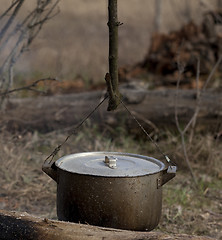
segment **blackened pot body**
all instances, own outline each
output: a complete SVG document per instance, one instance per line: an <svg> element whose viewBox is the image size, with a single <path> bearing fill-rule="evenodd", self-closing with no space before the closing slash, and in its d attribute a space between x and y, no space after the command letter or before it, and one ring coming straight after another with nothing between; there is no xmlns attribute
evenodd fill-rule
<svg viewBox="0 0 222 240"><path fill-rule="evenodd" d="M158 184L162 176L162 172L138 177L106 177L86 175L71 173L58 168L57 171L57 214L59 220L81 223L87 223L93 225L131 230L148 231L154 229L158 224L161 216L162 200L162 187Z"/></svg>

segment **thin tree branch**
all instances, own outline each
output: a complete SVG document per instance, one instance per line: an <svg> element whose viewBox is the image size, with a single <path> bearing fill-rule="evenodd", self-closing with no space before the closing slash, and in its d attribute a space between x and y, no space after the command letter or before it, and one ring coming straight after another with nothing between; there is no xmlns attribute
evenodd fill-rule
<svg viewBox="0 0 222 240"><path fill-rule="evenodd" d="M184 133L183 132L180 126L178 116L178 94L181 80L183 72L184 72L184 64L183 66L179 60L179 56L177 62L178 66L178 69L179 73L177 81L176 89L175 104L175 120L177 128L180 134Z"/></svg>
<svg viewBox="0 0 222 240"><path fill-rule="evenodd" d="M0 46L0 52L1 54L2 50L4 50L5 47L11 38L14 38L19 31L22 31L20 32L25 31L21 29L25 29L27 28L26 26L26 22L32 17L35 12L35 10L33 11L29 14L28 15L21 23L17 24L16 25L9 35L8 35L4 41Z"/></svg>
<svg viewBox="0 0 222 240"><path fill-rule="evenodd" d="M195 124L196 126L197 117L199 113L200 107L200 89L199 85L200 69L200 60L198 57L197 61L197 65L196 82L196 96L197 102L196 100L196 105L195 109L194 114L190 121L186 126L184 130L184 134L187 131L191 123L191 130L189 139L189 143L191 144L194 134Z"/></svg>
<svg viewBox="0 0 222 240"><path fill-rule="evenodd" d="M193 129L196 123L196 120L200 110L200 106L202 98L202 94L205 92L208 85L212 78L219 66L222 60L222 55L221 55L214 66L207 79L204 85L204 86L200 92L199 84L200 66L200 61L198 58L197 69L196 83L197 85L197 91L196 95L197 101L196 107L193 115L190 120L187 124L183 131L184 135L188 130L191 125ZM193 133L191 131L190 141L192 141L192 135Z"/></svg>
<svg viewBox="0 0 222 240"><path fill-rule="evenodd" d="M49 78L45 78L37 80L30 84L23 87L17 88L10 90L8 90L2 93L0 93L0 96L5 96L11 94L11 93L20 91L27 90L35 91L43 93L43 92L33 88L35 87L39 84L37 83L48 81L59 81L55 78L47 77Z"/></svg>
<svg viewBox="0 0 222 240"><path fill-rule="evenodd" d="M52 13L55 8L60 0L57 0L54 4L49 10L46 14L44 18L39 21L34 23L35 24L29 25L29 28L33 28L37 26L38 25L42 25L45 21L49 20L54 17L60 12L59 9L53 14Z"/></svg>
<svg viewBox="0 0 222 240"><path fill-rule="evenodd" d="M189 144L190 142L191 144L194 133L194 128L196 124L197 118L200 110L200 106L203 92L205 92L208 85L213 76L214 75L222 60L222 54L218 59L212 70L209 75L201 91L200 92L199 84L200 66L200 62L199 58L197 63L196 88L196 95L197 101L195 111L189 122L187 124L183 130L180 126L178 118L178 109L177 111L178 105L178 92L183 70L182 66L178 58L178 63L179 75L177 83L177 91L175 103L175 120L177 128L181 136L181 139L184 156L188 167L195 182L197 186L197 181L192 169L188 156L185 141L185 134L192 125L192 127L191 132L189 140Z"/></svg>
<svg viewBox="0 0 222 240"><path fill-rule="evenodd" d="M196 177L190 164L189 157L188 157L186 145L185 140L185 133L180 126L178 116L178 96L179 88L183 72L184 72L184 65L180 62L179 55L177 61L179 74L177 84L175 100L175 119L176 125L181 137L181 142L184 155L185 160L192 177L196 186L197 186L197 182Z"/></svg>
<svg viewBox="0 0 222 240"><path fill-rule="evenodd" d="M10 11L20 0L16 0L16 1L12 3L9 7L0 17L0 22Z"/></svg>
<svg viewBox="0 0 222 240"><path fill-rule="evenodd" d="M120 95L118 87L118 29L119 25L122 25L118 22L117 7L117 0L108 0L108 15L109 21L108 19L109 35L109 78L107 77L108 75L106 75L106 80L108 89L109 99L108 111L110 111L115 110L118 106L120 102Z"/></svg>
<svg viewBox="0 0 222 240"><path fill-rule="evenodd" d="M187 153L187 149L185 141L185 137L183 133L181 135L181 139L182 147L185 159L185 160L190 171L192 177L197 188L198 185L196 177L190 164L190 161Z"/></svg>
<svg viewBox="0 0 222 240"><path fill-rule="evenodd" d="M0 74L2 74L2 73L7 66L8 64L12 63L13 59L15 59L16 52L20 52L18 51L17 50L24 39L24 37L26 33L25 31L22 31L18 39L13 48L8 56L5 60L0 69Z"/></svg>
<svg viewBox="0 0 222 240"><path fill-rule="evenodd" d="M17 5L14 11L9 19L5 25L2 29L0 33L0 40L1 40L5 33L11 25L13 22L15 18L15 17L22 6L22 5L24 2L24 0L20 0L17 4Z"/></svg>
<svg viewBox="0 0 222 240"><path fill-rule="evenodd" d="M28 14L21 22L17 24L13 27L11 27L15 17L21 7L24 0L15 0L12 4L6 11L8 12L14 8L12 15L6 23L3 28L1 32L3 41L0 45L0 55L4 51L5 47L13 41L13 46L10 46L10 52L5 58L0 67L0 89L2 90L0 106L4 100L4 96L8 96L7 91L11 88L13 81L13 66L24 52L27 51L30 45L36 37L42 28L43 24L56 15L59 11L54 11L59 1L60 0L51 1L53 0L37 0L35 9ZM30 86L28 90L38 91ZM7 15L5 12L2 16L2 18Z"/></svg>
<svg viewBox="0 0 222 240"><path fill-rule="evenodd" d="M221 54L218 59L212 70L209 75L206 81L200 94L203 94L201 93L205 92L206 89L213 76L218 68L222 60L222 54Z"/></svg>

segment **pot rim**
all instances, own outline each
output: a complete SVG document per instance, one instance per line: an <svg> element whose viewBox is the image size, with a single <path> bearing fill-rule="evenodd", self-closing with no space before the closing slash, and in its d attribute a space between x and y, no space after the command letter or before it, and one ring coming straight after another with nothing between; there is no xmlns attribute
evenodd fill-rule
<svg viewBox="0 0 222 240"><path fill-rule="evenodd" d="M166 169L167 167L163 162L155 158L137 154L131 153L115 152L111 152L97 151L95 152L85 152L77 153L66 155L58 159L55 163L56 167L61 170L74 174L90 176L96 177L115 178L129 178L146 176L156 174ZM97 155L95 154L107 156L108 155L116 155L126 157L131 157L149 161L150 162L155 164L158 165L159 169L152 172L147 172L146 174L143 170L143 173L138 173L134 175L127 175L123 173L121 175L117 175L113 174L115 170L107 168L107 170L108 171L99 173L89 172L80 171L76 170L74 171L63 167L62 164L64 161L69 159L73 157L74 158L88 156Z"/></svg>

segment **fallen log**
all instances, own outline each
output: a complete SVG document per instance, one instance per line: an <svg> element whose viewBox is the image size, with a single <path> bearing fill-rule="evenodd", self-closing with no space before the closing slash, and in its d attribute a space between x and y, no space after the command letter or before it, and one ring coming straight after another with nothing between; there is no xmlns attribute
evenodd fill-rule
<svg viewBox="0 0 222 240"><path fill-rule="evenodd" d="M11 130L37 130L41 132L46 132L74 126L80 122L86 116L90 113L104 96L105 92L101 91L92 91L90 92L85 92L72 94L52 96L47 96L35 98L15 99L11 98L5 111L1 112L0 127L5 127ZM136 88L125 87L121 89L123 100L126 105L147 130L156 129L164 127L175 127L175 102L176 90L172 89L154 90L150 91ZM208 91L203 93L197 118L198 125L203 126L205 129L210 128L215 128L215 126L222 122L222 92L212 92ZM97 123L103 126L107 124L112 127L121 123L130 129L138 129L136 122L130 116L123 106L119 106L116 112L107 112L107 101L93 114L91 121ZM178 93L178 99L177 103L178 109L178 117L181 124L186 124L194 114L197 101L195 91L191 90L180 90Z"/></svg>
<svg viewBox="0 0 222 240"><path fill-rule="evenodd" d="M40 239L49 240L88 240L86 239L94 240L98 240L102 239L111 240L119 239L124 240L162 240L166 239L171 240L209 240L214 238L199 236L194 236L183 234L167 234L159 232L140 232L121 230L117 229L105 228L94 226L59 221L39 218L34 216L29 215L26 213L12 212L0 210L0 240L16 240L20 239L25 240L36 240Z"/></svg>

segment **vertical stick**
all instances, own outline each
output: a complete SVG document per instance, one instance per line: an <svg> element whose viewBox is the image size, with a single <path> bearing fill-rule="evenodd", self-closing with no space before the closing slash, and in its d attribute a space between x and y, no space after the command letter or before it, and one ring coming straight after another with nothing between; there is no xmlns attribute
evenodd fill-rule
<svg viewBox="0 0 222 240"><path fill-rule="evenodd" d="M118 28L120 24L118 21L117 10L117 0L108 0L108 17L109 37L109 74L107 74L105 79L106 79L109 97L109 100L108 111L111 111L116 109L120 102L120 96L118 86Z"/></svg>
<svg viewBox="0 0 222 240"><path fill-rule="evenodd" d="M162 0L155 0L155 10L154 25L154 32L157 32L157 34L160 30L162 18Z"/></svg>

